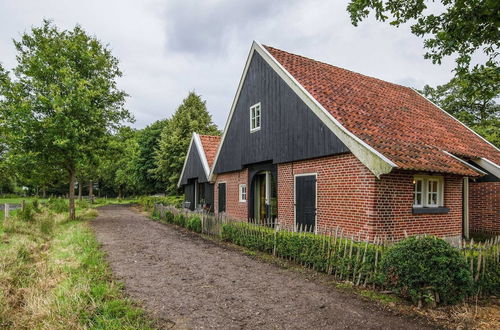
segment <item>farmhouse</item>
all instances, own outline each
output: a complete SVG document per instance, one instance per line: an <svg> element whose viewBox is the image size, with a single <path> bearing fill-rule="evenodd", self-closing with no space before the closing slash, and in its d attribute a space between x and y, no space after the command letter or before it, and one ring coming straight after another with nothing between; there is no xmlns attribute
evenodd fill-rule
<svg viewBox="0 0 500 330"><path fill-rule="evenodd" d="M208 179L202 179L214 183L214 212L245 221L250 220L258 222L268 219L278 219L281 226L291 229L304 228L315 232L340 227L346 235L378 236L400 239L406 234L430 234L448 238L468 236L470 230L500 233L500 154L499 150L413 89L366 76L253 42Z"/></svg>
<svg viewBox="0 0 500 330"><path fill-rule="evenodd" d="M193 133L178 185L183 187L185 198L184 206L190 210L203 209L209 212L213 212L213 198L214 186L209 180L210 169L214 160L216 151L220 141L220 136L201 135Z"/></svg>

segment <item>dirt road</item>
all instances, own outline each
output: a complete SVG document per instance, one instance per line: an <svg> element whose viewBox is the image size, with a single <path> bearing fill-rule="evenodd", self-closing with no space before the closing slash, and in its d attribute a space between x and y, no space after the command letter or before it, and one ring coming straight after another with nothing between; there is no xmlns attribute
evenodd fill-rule
<svg viewBox="0 0 500 330"><path fill-rule="evenodd" d="M124 283L127 293L156 317L164 320L165 327L183 328L264 329L319 329L404 329L422 329L430 326L404 316L397 316L380 308L374 303L344 292L304 274L260 261L229 248L224 247L172 226L155 222L125 206L108 206L99 209L99 215L92 224L97 236L107 254L107 258L117 279Z"/></svg>

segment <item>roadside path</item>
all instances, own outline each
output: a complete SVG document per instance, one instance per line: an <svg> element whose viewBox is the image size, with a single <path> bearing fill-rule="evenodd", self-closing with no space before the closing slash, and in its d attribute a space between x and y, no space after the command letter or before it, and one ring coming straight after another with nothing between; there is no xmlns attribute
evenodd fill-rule
<svg viewBox="0 0 500 330"><path fill-rule="evenodd" d="M102 244L115 277L124 283L126 291L132 299L140 303L149 313L175 328L264 329L423 329L429 326L406 316L398 316L382 309L375 303L344 292L293 270L288 270L255 259L228 248L203 239L198 236L171 226L155 222L125 206L107 206L99 209L99 215L92 223L98 239Z"/></svg>

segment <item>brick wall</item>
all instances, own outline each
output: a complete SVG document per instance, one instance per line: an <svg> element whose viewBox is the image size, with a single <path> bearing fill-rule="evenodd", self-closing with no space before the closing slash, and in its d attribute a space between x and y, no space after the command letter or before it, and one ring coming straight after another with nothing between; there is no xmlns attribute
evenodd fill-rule
<svg viewBox="0 0 500 330"><path fill-rule="evenodd" d="M218 183L226 182L226 214L230 217L235 219L246 220L248 216L248 211L247 202L239 202L239 184L247 184L247 193L249 190L247 182L248 178L248 169L243 169L245 170L220 174L217 177L214 188L214 208L216 215L218 211Z"/></svg>
<svg viewBox="0 0 500 330"><path fill-rule="evenodd" d="M445 214L412 214L413 194L413 177L415 173L396 170L387 175L383 175L380 180L377 180L376 189L374 231L377 235L387 235L394 238L399 239L404 237L404 230L408 235L423 234L429 234L441 237L454 237L461 236L462 232L462 196L463 178L459 176L449 175L444 175L444 206L450 208L449 212Z"/></svg>
<svg viewBox="0 0 500 330"><path fill-rule="evenodd" d="M453 237L460 236L462 231L462 177L449 175L445 176L444 191L444 206L450 208L450 212L445 214L412 214L413 194L413 177L414 173L406 171L397 171L378 179L351 153L291 163L278 164L278 215L280 222L289 228L293 228L294 220L294 174L317 173L317 219L318 229L341 227L346 235L357 235L374 237L375 235L392 237L398 239L403 238L405 229L409 235L426 233L443 237Z"/></svg>
<svg viewBox="0 0 500 330"><path fill-rule="evenodd" d="M361 235L362 239L368 235L371 239L375 236L399 239L404 237L404 230L409 235L426 233L443 237L453 237L460 236L462 232L462 177L450 175L444 176L444 206L451 209L447 214L412 214L413 194L413 172L396 170L378 180L352 153L344 154L277 165L278 200L278 218L283 227L294 229L294 174L317 173L317 225L319 231L334 229L338 226L343 229L344 235ZM218 211L218 194L217 183L226 181L226 212L229 216L237 219L246 220L248 213L247 203L239 202L239 184L246 183L248 194L250 189L247 182L248 173L246 169L242 171L219 174L216 181L214 195L215 210Z"/></svg>
<svg viewBox="0 0 500 330"><path fill-rule="evenodd" d="M373 215L373 204L375 188L375 177L355 156L350 154L344 154L290 163L278 164L278 216L280 223L289 228L293 228L294 220L294 174L317 173L317 225L319 232L325 228L335 228L337 225L344 229L344 234L349 235L368 232L370 219Z"/></svg>
<svg viewBox="0 0 500 330"><path fill-rule="evenodd" d="M500 234L500 182L476 182L470 181L469 188L469 217L470 231L473 232L497 234Z"/></svg>

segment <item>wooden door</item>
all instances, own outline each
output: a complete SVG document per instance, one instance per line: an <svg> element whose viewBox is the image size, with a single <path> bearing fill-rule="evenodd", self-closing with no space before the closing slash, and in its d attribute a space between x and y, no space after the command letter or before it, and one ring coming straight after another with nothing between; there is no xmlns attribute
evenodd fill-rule
<svg viewBox="0 0 500 330"><path fill-rule="evenodd" d="M218 186L218 212L226 212L226 183L219 183Z"/></svg>
<svg viewBox="0 0 500 330"><path fill-rule="evenodd" d="M313 232L314 232L316 224L316 175L302 175L295 177L295 218L297 231L300 227Z"/></svg>

